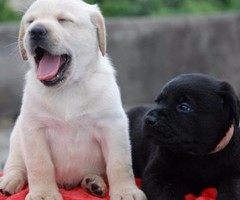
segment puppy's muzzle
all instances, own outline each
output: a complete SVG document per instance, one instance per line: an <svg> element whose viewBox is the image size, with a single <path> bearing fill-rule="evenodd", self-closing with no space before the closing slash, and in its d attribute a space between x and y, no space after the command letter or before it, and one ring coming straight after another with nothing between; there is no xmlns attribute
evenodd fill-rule
<svg viewBox="0 0 240 200"><path fill-rule="evenodd" d="M39 42L44 40L46 39L48 34L48 30L42 25L35 25L30 31L30 39L32 42L39 43Z"/></svg>
<svg viewBox="0 0 240 200"><path fill-rule="evenodd" d="M158 121L158 119L156 117L152 116L146 116L144 122L145 120L145 125L148 126L152 127L156 125Z"/></svg>
<svg viewBox="0 0 240 200"><path fill-rule="evenodd" d="M28 32L28 39L30 42L29 49L35 61L36 67L36 78L42 82L46 86L51 87L62 83L66 80L68 69L70 65L71 61L71 54L67 52L60 54L56 54L53 43L51 39L51 33L47 27L41 24L35 24Z"/></svg>
<svg viewBox="0 0 240 200"><path fill-rule="evenodd" d="M155 109L151 111L146 115L144 120L145 126L153 127L157 125L159 121L166 119L165 110L166 109L163 108L159 109Z"/></svg>

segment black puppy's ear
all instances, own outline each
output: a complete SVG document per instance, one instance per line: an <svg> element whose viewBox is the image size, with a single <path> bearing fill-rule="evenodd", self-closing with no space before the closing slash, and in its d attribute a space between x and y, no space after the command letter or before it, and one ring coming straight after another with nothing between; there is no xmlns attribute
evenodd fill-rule
<svg viewBox="0 0 240 200"><path fill-rule="evenodd" d="M221 96L223 101L223 105L228 106L229 106L230 111L232 114L233 119L234 119L237 126L238 126L239 122L240 108L240 102L234 90L230 84L226 82L221 82Z"/></svg>

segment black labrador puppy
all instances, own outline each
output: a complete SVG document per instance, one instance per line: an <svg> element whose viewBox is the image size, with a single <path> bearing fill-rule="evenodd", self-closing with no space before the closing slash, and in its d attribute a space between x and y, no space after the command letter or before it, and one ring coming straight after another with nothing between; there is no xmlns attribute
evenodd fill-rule
<svg viewBox="0 0 240 200"><path fill-rule="evenodd" d="M133 163L134 172L137 177L142 177L142 187L149 200L183 200L185 195L189 193L199 194L204 189L208 187L214 187L218 190L217 200L240 200L240 132L238 127L239 121L239 102L237 97L232 88L228 83L219 81L210 76L201 74L183 74L173 79L166 84L159 95L156 99L156 105L148 107L140 107L132 109L128 113L130 124L130 134L132 143Z"/></svg>

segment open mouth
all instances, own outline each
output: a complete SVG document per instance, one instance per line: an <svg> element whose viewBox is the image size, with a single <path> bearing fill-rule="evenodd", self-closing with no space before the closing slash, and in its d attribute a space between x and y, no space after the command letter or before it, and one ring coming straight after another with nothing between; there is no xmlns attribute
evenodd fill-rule
<svg viewBox="0 0 240 200"><path fill-rule="evenodd" d="M44 85L49 86L54 86L65 81L66 77L66 73L71 61L71 56L67 54L57 55L53 55L44 49L39 47L37 47L35 51L35 61L37 65L37 79L41 81Z"/></svg>

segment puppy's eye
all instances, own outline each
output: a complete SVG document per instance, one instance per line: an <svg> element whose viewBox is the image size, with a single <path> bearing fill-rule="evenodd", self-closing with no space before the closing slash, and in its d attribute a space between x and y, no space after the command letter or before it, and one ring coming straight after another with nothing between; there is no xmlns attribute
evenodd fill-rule
<svg viewBox="0 0 240 200"><path fill-rule="evenodd" d="M34 22L34 20L35 19L31 18L27 20L27 23L30 24Z"/></svg>
<svg viewBox="0 0 240 200"><path fill-rule="evenodd" d="M74 22L70 19L65 17L58 17L57 19L59 23L72 22Z"/></svg>
<svg viewBox="0 0 240 200"><path fill-rule="evenodd" d="M183 102L177 105L177 109L179 112L183 112L188 113L193 111L193 110L192 106L188 103L187 102Z"/></svg>
<svg viewBox="0 0 240 200"><path fill-rule="evenodd" d="M63 23L61 22L66 22L68 20L64 18L58 18L58 22Z"/></svg>

